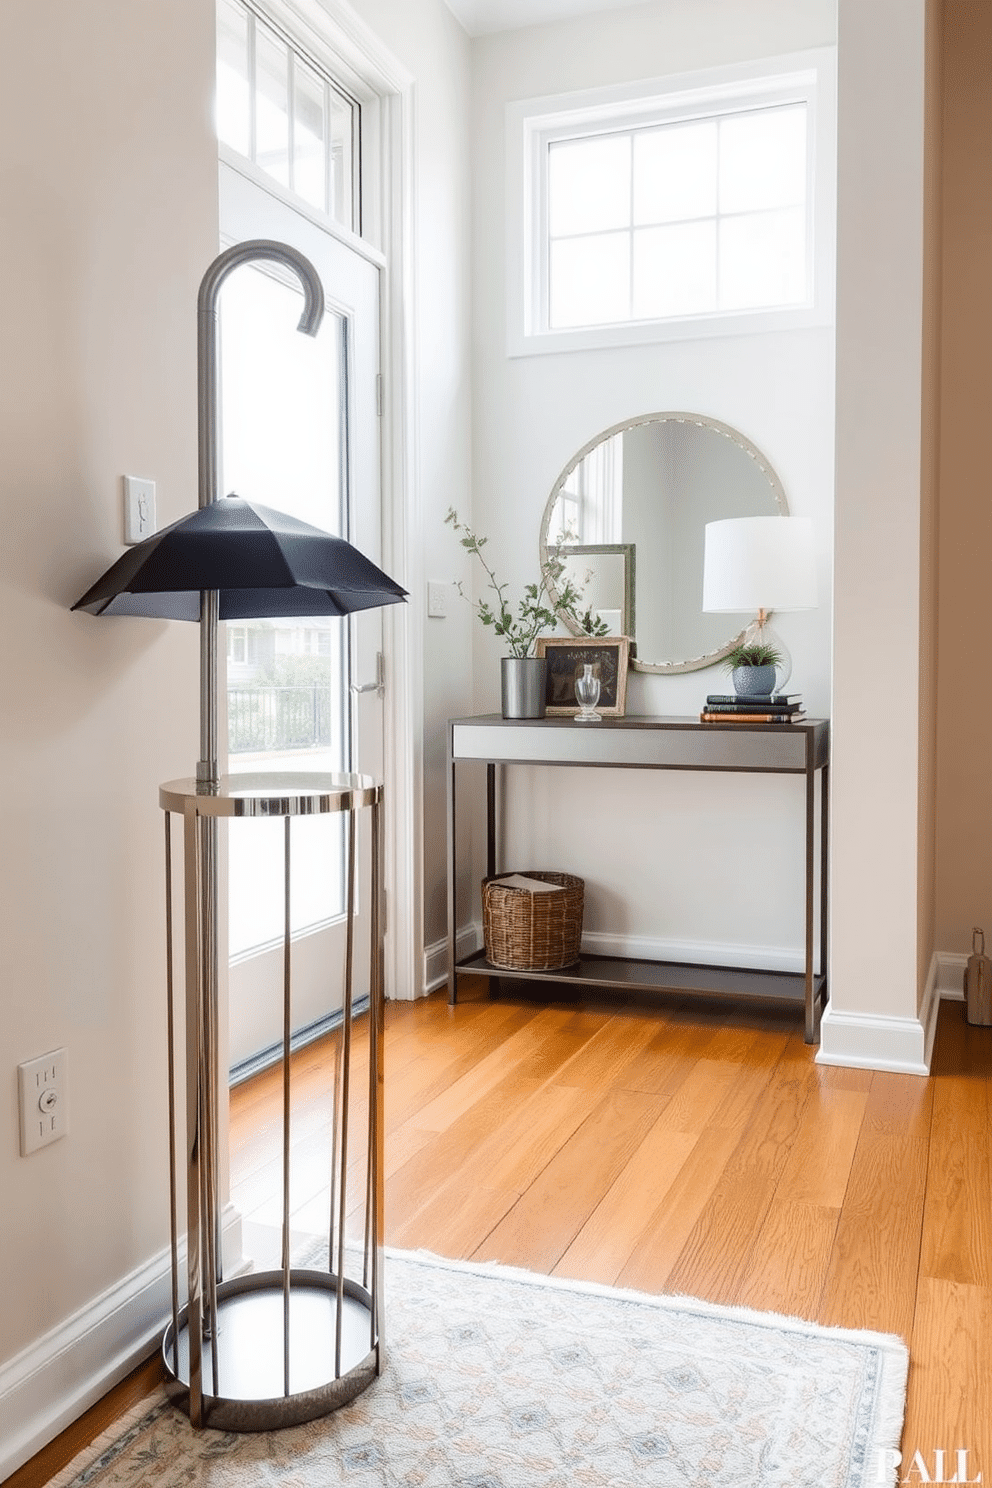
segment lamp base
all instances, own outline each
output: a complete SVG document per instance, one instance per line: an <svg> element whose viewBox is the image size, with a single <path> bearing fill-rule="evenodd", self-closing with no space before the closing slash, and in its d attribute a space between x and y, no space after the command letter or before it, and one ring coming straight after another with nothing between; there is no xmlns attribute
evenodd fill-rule
<svg viewBox="0 0 992 1488"><path fill-rule="evenodd" d="M779 693L783 692L792 674L792 658L787 646L780 635L763 615L750 623L743 633L742 645L760 645L772 648L779 658L775 665L775 676L772 691Z"/></svg>

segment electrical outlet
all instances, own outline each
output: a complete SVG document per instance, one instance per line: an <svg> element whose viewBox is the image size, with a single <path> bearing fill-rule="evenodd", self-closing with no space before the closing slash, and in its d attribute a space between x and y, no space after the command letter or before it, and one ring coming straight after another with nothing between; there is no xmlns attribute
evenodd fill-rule
<svg viewBox="0 0 992 1488"><path fill-rule="evenodd" d="M68 1128L67 1075L67 1050L62 1048L18 1065L18 1073L21 1137L21 1155L26 1156L64 1136Z"/></svg>
<svg viewBox="0 0 992 1488"><path fill-rule="evenodd" d="M155 484L153 480L124 476L124 540L126 544L137 544L156 532Z"/></svg>

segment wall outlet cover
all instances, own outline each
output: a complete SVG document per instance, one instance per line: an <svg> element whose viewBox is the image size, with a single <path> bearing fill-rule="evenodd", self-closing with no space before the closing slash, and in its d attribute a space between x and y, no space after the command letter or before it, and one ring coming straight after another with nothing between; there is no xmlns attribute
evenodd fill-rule
<svg viewBox="0 0 992 1488"><path fill-rule="evenodd" d="M67 1051L63 1047L18 1065L18 1082L20 1117L21 1155L26 1156L64 1136L68 1128L67 1071Z"/></svg>

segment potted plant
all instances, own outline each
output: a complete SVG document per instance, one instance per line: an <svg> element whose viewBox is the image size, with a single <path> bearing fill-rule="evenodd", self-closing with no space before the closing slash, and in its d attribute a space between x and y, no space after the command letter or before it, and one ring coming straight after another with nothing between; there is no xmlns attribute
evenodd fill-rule
<svg viewBox="0 0 992 1488"><path fill-rule="evenodd" d="M747 642L736 645L726 656L724 666L731 671L735 693L741 697L771 696L775 691L776 669L782 665L783 658L774 646L761 642Z"/></svg>
<svg viewBox="0 0 992 1488"><path fill-rule="evenodd" d="M609 627L587 608L580 621L578 613L582 599L581 590L569 579L563 580L565 563L555 556L549 559L541 580L552 579L558 589L559 604L556 610L549 607L542 592L543 584L533 583L526 585L514 611L508 598L508 586L499 582L483 551L489 541L459 521L456 510L450 508L444 520L459 536L461 545L478 559L485 573L488 587L496 598L471 601L460 582L455 583L459 592L471 605L481 622L503 640L508 653L501 661L501 695L503 716L509 718L541 718L545 710L545 660L531 655L537 636L556 627L560 612L568 611L589 635L606 635Z"/></svg>

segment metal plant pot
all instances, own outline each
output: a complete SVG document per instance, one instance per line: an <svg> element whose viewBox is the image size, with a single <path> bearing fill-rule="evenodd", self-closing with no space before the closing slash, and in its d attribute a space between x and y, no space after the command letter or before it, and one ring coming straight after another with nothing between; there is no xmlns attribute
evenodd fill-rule
<svg viewBox="0 0 992 1488"><path fill-rule="evenodd" d="M545 692L546 662L544 658L530 657L503 657L501 661L501 691L502 717L509 719L538 719L545 717Z"/></svg>

